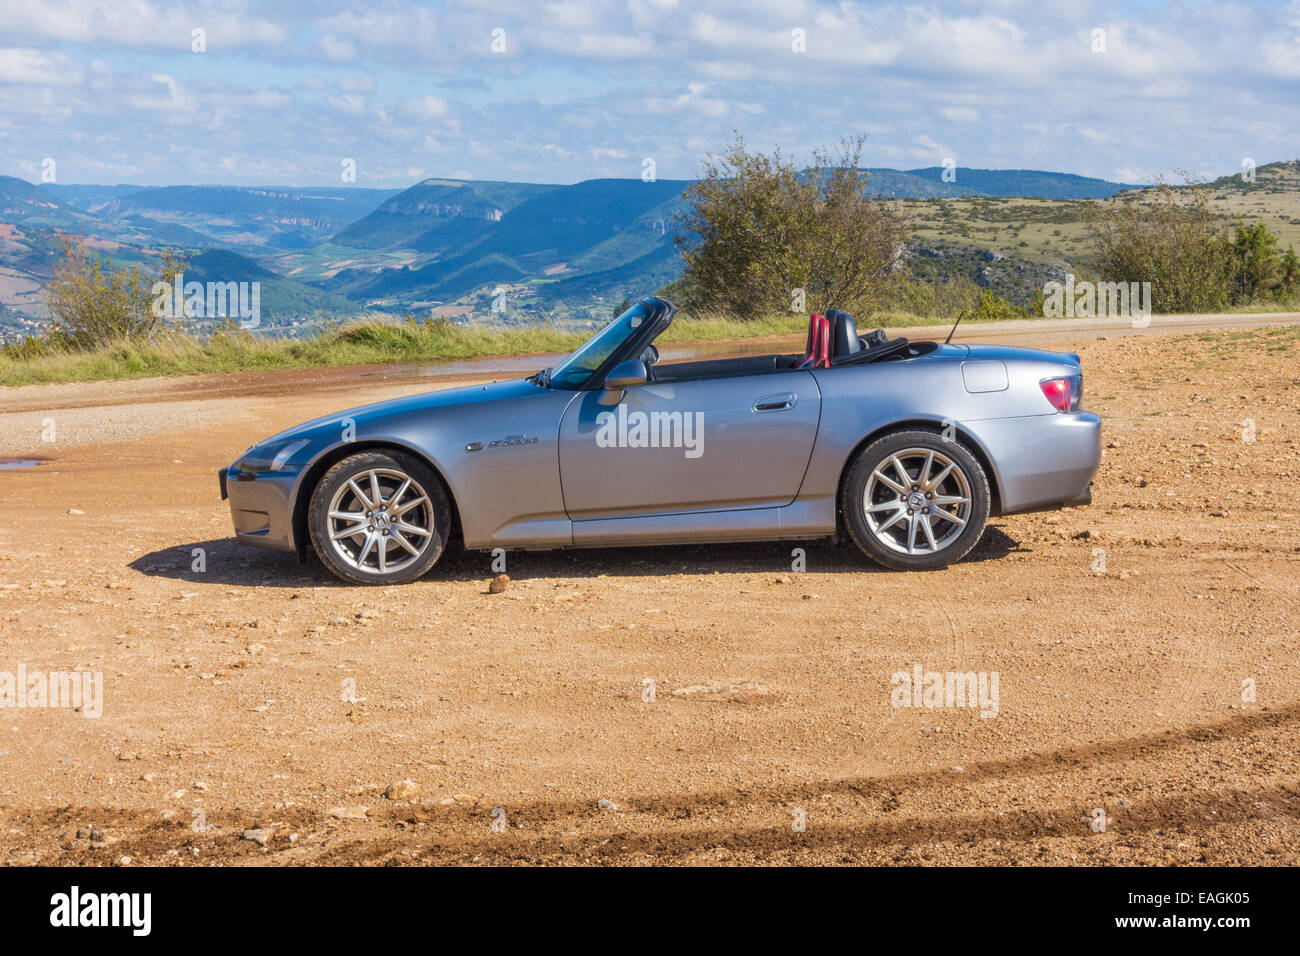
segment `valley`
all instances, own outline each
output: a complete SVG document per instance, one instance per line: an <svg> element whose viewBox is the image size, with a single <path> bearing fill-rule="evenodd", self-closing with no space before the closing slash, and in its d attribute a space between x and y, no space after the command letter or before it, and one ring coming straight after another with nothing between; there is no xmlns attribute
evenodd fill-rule
<svg viewBox="0 0 1300 956"><path fill-rule="evenodd" d="M606 319L626 300L664 289L671 295L682 268L672 235L689 180L593 180L567 185L428 178L404 190L344 186L331 188L163 187L42 185L0 176L0 339L38 332L49 319L40 289L53 272L59 234L74 233L115 264L153 267L162 249L178 250L187 260L187 280L262 283L262 334L293 337L310 334L324 324L367 314L442 316L454 321L504 327L544 323L579 331ZM1045 283L1071 272L1087 276L1091 251L1089 220L1109 204L1142 202L1142 188L1060 173L958 168L952 183L938 167L914 170L870 169L870 189L907 213L913 238L903 259L904 277L918 284L973 283L1025 308ZM1212 209L1225 222L1262 220L1287 243L1300 243L1300 162L1261 166L1253 183L1233 175L1209 183Z"/></svg>

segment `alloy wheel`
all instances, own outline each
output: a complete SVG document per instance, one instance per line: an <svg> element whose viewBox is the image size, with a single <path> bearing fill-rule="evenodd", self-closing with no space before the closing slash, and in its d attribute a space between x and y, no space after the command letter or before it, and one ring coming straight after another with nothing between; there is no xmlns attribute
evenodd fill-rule
<svg viewBox="0 0 1300 956"><path fill-rule="evenodd" d="M334 552L349 566L358 570L386 574L400 572L419 559L434 538L434 514L430 498L420 484L407 474L395 469L375 468L360 473L350 478L335 491L328 508L329 541Z"/></svg>
<svg viewBox="0 0 1300 956"><path fill-rule="evenodd" d="M876 465L865 486L862 505L870 531L881 544L893 551L909 555L929 555L943 550L959 537L971 516L972 502L969 478L955 460L933 449L912 446L891 454Z"/></svg>

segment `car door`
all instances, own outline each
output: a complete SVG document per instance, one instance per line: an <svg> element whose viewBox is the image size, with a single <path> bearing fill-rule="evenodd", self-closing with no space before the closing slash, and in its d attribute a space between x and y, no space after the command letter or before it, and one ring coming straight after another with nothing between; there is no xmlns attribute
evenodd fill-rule
<svg viewBox="0 0 1300 956"><path fill-rule="evenodd" d="M564 412L559 437L561 484L566 510L572 520L677 514L685 512L772 507L790 503L796 496L809 462L820 416L820 394L814 377L806 371L789 371L647 384L627 389L617 406L600 405L600 390L583 392Z"/></svg>

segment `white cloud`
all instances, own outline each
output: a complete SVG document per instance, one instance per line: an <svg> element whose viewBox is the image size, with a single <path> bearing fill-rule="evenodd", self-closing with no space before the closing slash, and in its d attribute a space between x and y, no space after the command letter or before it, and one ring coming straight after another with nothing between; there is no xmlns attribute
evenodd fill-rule
<svg viewBox="0 0 1300 956"><path fill-rule="evenodd" d="M155 73L150 76L150 85L145 92L135 94L130 97L131 105L137 109L162 113L171 113L182 112L193 113L197 108L197 103L192 96L182 92L176 81L172 76L162 73ZM165 86L165 92L158 89Z"/></svg>
<svg viewBox="0 0 1300 956"><path fill-rule="evenodd" d="M344 73L338 78L337 85L339 90L346 93L354 93L367 95L374 93L377 89L377 81L373 74L363 74L355 75L348 73Z"/></svg>
<svg viewBox="0 0 1300 956"><path fill-rule="evenodd" d="M432 95L405 98L399 105L399 114L417 120L430 120L444 117L448 113L449 105L446 100Z"/></svg>
<svg viewBox="0 0 1300 956"><path fill-rule="evenodd" d="M349 40L331 35L326 35L319 38L317 42L321 51L328 60L340 62L347 62L357 59L359 54L356 45Z"/></svg>
<svg viewBox="0 0 1300 956"><path fill-rule="evenodd" d="M358 116L364 113L366 109L366 102L364 97L358 94L349 94L345 95L330 95L327 99L329 106L338 112L354 116Z"/></svg>
<svg viewBox="0 0 1300 956"><path fill-rule="evenodd" d="M1115 170L1234 169L1241 154L1263 162L1300 155L1300 0L1281 6L1232 0L1214 6L1161 0L1116 9L1061 0L899 0L878 5L852 0L629 0L604 4L578 0L447 0L435 10L416 0L332 0L269 6L241 0L5 0L0 51L0 123L8 156L25 156L62 142L74 168L102 170L106 181L136 175L158 181L210 181L224 174L215 156L176 137L177 128L221 129L223 151L241 157L235 175L321 178L344 156L370 155L367 176L400 179L415 165L446 175L452 163L485 177L570 181L613 168L625 157L655 156L661 178L692 175L704 151L717 151L736 128L754 145L804 157L811 148L865 130L870 165L934 165L950 154L969 166L1008 164L1112 176ZM510 55L490 54L490 34L506 28ZM208 54L189 53L190 30L207 30ZM793 28L806 30L808 53L794 53L789 43ZM1091 30L1106 29L1107 52L1092 53ZM425 142L432 122L438 139Z"/></svg>
<svg viewBox="0 0 1300 956"><path fill-rule="evenodd" d="M67 56L57 51L43 51L35 49L0 48L0 83L28 84L55 87L77 86L82 82L82 69Z"/></svg>
<svg viewBox="0 0 1300 956"><path fill-rule="evenodd" d="M121 47L145 47L189 51L193 28L206 30L209 51L230 50L259 46L272 47L282 45L291 31L292 17L279 24L271 18L250 13L252 5L248 0L199 0L195 2L170 2L166 0L114 0L108 4L99 0L5 0L3 30L8 36L55 43L79 43Z"/></svg>

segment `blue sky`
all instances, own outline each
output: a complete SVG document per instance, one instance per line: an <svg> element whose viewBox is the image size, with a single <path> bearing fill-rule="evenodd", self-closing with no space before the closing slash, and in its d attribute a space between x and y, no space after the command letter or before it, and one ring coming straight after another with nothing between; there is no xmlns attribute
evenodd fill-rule
<svg viewBox="0 0 1300 956"><path fill-rule="evenodd" d="M662 0L499 2L488 0L246 3L241 0L5 0L0 27L0 173L38 181L44 159L52 158L59 183L340 185L343 160L355 160L358 186L403 187L428 176L568 183L595 177L638 177L648 157L660 178L687 178L738 129L751 145L799 157L845 136L866 135L866 165L911 168L955 159L959 166L1050 169L1139 183L1185 170L1200 177L1236 172L1245 157L1263 163L1300 157L1300 1L1250 3L1146 2L820 3L795 0ZM194 30L203 30L205 52L195 52Z"/></svg>

